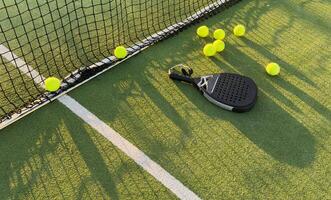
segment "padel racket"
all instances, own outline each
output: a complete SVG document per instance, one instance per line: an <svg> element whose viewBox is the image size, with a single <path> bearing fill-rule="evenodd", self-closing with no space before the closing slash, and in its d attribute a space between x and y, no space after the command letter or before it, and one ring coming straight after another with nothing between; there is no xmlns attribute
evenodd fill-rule
<svg viewBox="0 0 331 200"><path fill-rule="evenodd" d="M257 99L257 93L258 89L255 83L251 78L243 76L238 74L226 73L214 74L198 77L191 77L193 70L189 67L181 64L173 67L169 69L169 76L171 79L186 82L191 84L197 87L208 100L218 106L224 109L235 112L246 112L250 110L255 104Z"/></svg>

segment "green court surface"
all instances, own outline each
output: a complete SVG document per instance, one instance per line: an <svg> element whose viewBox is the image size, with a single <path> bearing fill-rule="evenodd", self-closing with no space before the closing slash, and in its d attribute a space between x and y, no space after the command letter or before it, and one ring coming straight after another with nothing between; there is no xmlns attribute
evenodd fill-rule
<svg viewBox="0 0 331 200"><path fill-rule="evenodd" d="M208 5L209 1L205 0L196 1L190 0L180 3L175 0L169 0L163 3L148 1L141 5L136 1L129 0L123 1L96 0L92 1L67 1L63 0L51 1L42 1L38 0L22 1L2 0L0 4L0 20L1 24L0 37L0 45L4 45L45 77L53 76L64 78L77 69L89 66L109 56L113 51L114 47L121 45L130 46L146 38L148 33L155 33L164 29L170 25L177 23L179 19L184 19L203 7L203 5ZM3 110L0 109L0 118L15 108L20 108L38 97L42 90L38 92L39 87L35 87L25 77L19 76L20 72L8 63L5 59L0 58L0 82L3 88L4 94L0 93L0 105ZM25 90L25 95L20 92L14 90ZM10 101L15 103L8 105ZM118 35L121 37L112 37Z"/></svg>
<svg viewBox="0 0 331 200"><path fill-rule="evenodd" d="M5 63L0 64L0 78L1 82L0 87L1 87L0 98L0 106L3 110L0 109L0 116L6 115L4 114L9 111L24 105L26 101L32 100L40 94L38 93L44 90L42 87L36 85L30 77L22 75L20 71L10 63L5 62ZM5 90L7 92L1 92Z"/></svg>
<svg viewBox="0 0 331 200"><path fill-rule="evenodd" d="M331 43L329 39L331 27L331 1L303 0L256 0L241 2L229 9L185 30L179 34L149 48L68 94L158 163L166 170L203 199L331 199L331 80ZM9 199L170 199L177 197L104 138L58 102L53 102L0 132L0 196ZM196 75L220 72L232 72L249 76L255 80L259 88L258 102L251 112L240 114L227 112L211 104L190 85L174 82L168 78L167 69L178 63L186 64L192 67ZM202 53L202 47L213 38L201 39L195 35L196 28L204 23L213 29L224 28L227 33L225 51L213 58L205 58ZM264 66L270 62L277 62L282 67L280 77L269 77L264 70ZM246 24L248 31L244 38L236 38L231 33L232 27L239 23Z"/></svg>

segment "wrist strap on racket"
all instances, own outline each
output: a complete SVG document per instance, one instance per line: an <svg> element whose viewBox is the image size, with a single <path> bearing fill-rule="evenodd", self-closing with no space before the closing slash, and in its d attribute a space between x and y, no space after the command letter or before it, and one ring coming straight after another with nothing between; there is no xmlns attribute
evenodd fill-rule
<svg viewBox="0 0 331 200"><path fill-rule="evenodd" d="M171 68L170 68L168 72L169 76L171 79L185 82L189 83L193 83L193 78L192 80L191 76L193 73L193 69L183 64L178 64Z"/></svg>

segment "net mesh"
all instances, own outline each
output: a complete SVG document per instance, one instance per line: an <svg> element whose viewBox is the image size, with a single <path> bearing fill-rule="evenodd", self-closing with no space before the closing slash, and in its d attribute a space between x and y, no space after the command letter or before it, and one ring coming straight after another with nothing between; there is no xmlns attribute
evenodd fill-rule
<svg viewBox="0 0 331 200"><path fill-rule="evenodd" d="M15 1L9 0L2 0L0 6L0 123L14 115L50 99L50 95L42 87L44 77L54 76L64 80L64 85L58 93L62 92L75 84L112 65L116 60L111 57L116 46L123 45L128 48L131 55L142 48L167 37L205 15L236 3L239 0L224 0L220 1L206 0L116 0L83 0L79 1L59 0L19 0Z"/></svg>

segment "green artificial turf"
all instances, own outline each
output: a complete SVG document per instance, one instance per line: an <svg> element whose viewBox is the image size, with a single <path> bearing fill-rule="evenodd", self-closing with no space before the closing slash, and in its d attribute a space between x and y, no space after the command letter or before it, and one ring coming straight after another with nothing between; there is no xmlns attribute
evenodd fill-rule
<svg viewBox="0 0 331 200"><path fill-rule="evenodd" d="M175 0L159 1L148 1L144 0L134 1L130 0L122 1L97 0L91 1L68 1L64 0L50 1L42 1L38 0L22 1L2 0L0 4L0 19L1 23L0 44L5 46L45 77L54 76L63 79L71 73L78 69L89 66L111 56L116 46L121 45L130 46L145 39L152 34L162 30L171 25L183 20L211 2L207 0L187 0L179 2ZM28 83L23 82L21 77L14 77L9 73L4 73L0 70L0 84L7 84L5 80L10 79L20 90L25 91L25 95L16 92L14 86L6 87L1 91L5 97L9 98L20 107L36 99L43 90L37 92L37 86L26 89ZM0 98L0 117L4 116L1 112L8 113L14 110L6 98ZM7 61L0 59L0 65L4 65ZM27 99L28 91L33 93Z"/></svg>
<svg viewBox="0 0 331 200"><path fill-rule="evenodd" d="M329 1L305 0L256 0L243 1L230 9L187 29L176 36L157 44L77 89L69 94L144 152L203 199L331 199L331 193L331 128L330 45L329 35L331 14L331 5ZM0 138L1 161L0 170L0 196L25 199L25 195L32 199L37 197L64 198L89 198L96 199L103 197L129 199L167 199L172 197L168 191L98 134L56 102L17 123L1 131ZM255 80L259 88L258 102L251 112L238 114L225 111L211 104L190 85L174 82L168 78L167 69L178 63L183 63L192 67L197 75L221 72L236 72L250 77ZM202 46L213 38L201 39L195 35L196 28L203 24L210 26L212 30L223 27L227 33L225 51L213 58L205 58L202 53ZM270 62L278 62L282 68L279 77L269 77L263 67ZM242 38L236 38L230 32L237 23L246 24L247 34ZM46 119L52 115L53 122Z"/></svg>
<svg viewBox="0 0 331 200"><path fill-rule="evenodd" d="M0 193L1 199L174 199L174 195L119 150L114 147L111 143L98 133L86 125L73 114L57 102L55 102L39 110L23 120L1 131L0 138Z"/></svg>
<svg viewBox="0 0 331 200"><path fill-rule="evenodd" d="M24 75L16 68L12 64L5 62L0 65L0 117L3 116L10 111L13 111L19 108L27 102L32 100L37 97L40 91L43 91L43 89L35 84L32 79L25 75Z"/></svg>
<svg viewBox="0 0 331 200"><path fill-rule="evenodd" d="M331 8L329 2L305 1L273 1L244 1L230 9L186 30L174 37L152 47L75 91L71 95L159 163L167 170L204 199L330 199L331 161L330 154L331 146L330 135L331 105L330 84L331 70L329 29L327 8ZM259 95L257 104L251 112L243 114L230 113L211 104L189 85L170 81L167 75L167 69L178 63L183 63L192 67L197 75L219 72L233 72L252 77L259 87ZM195 29L204 23L213 29L224 28L228 35L226 39L226 48L224 52L210 59L203 56L202 47L212 38L200 39L195 36ZM282 67L280 77L269 77L263 69L268 62L277 62ZM236 38L231 33L232 27L239 23L246 24L248 32L244 38Z"/></svg>

